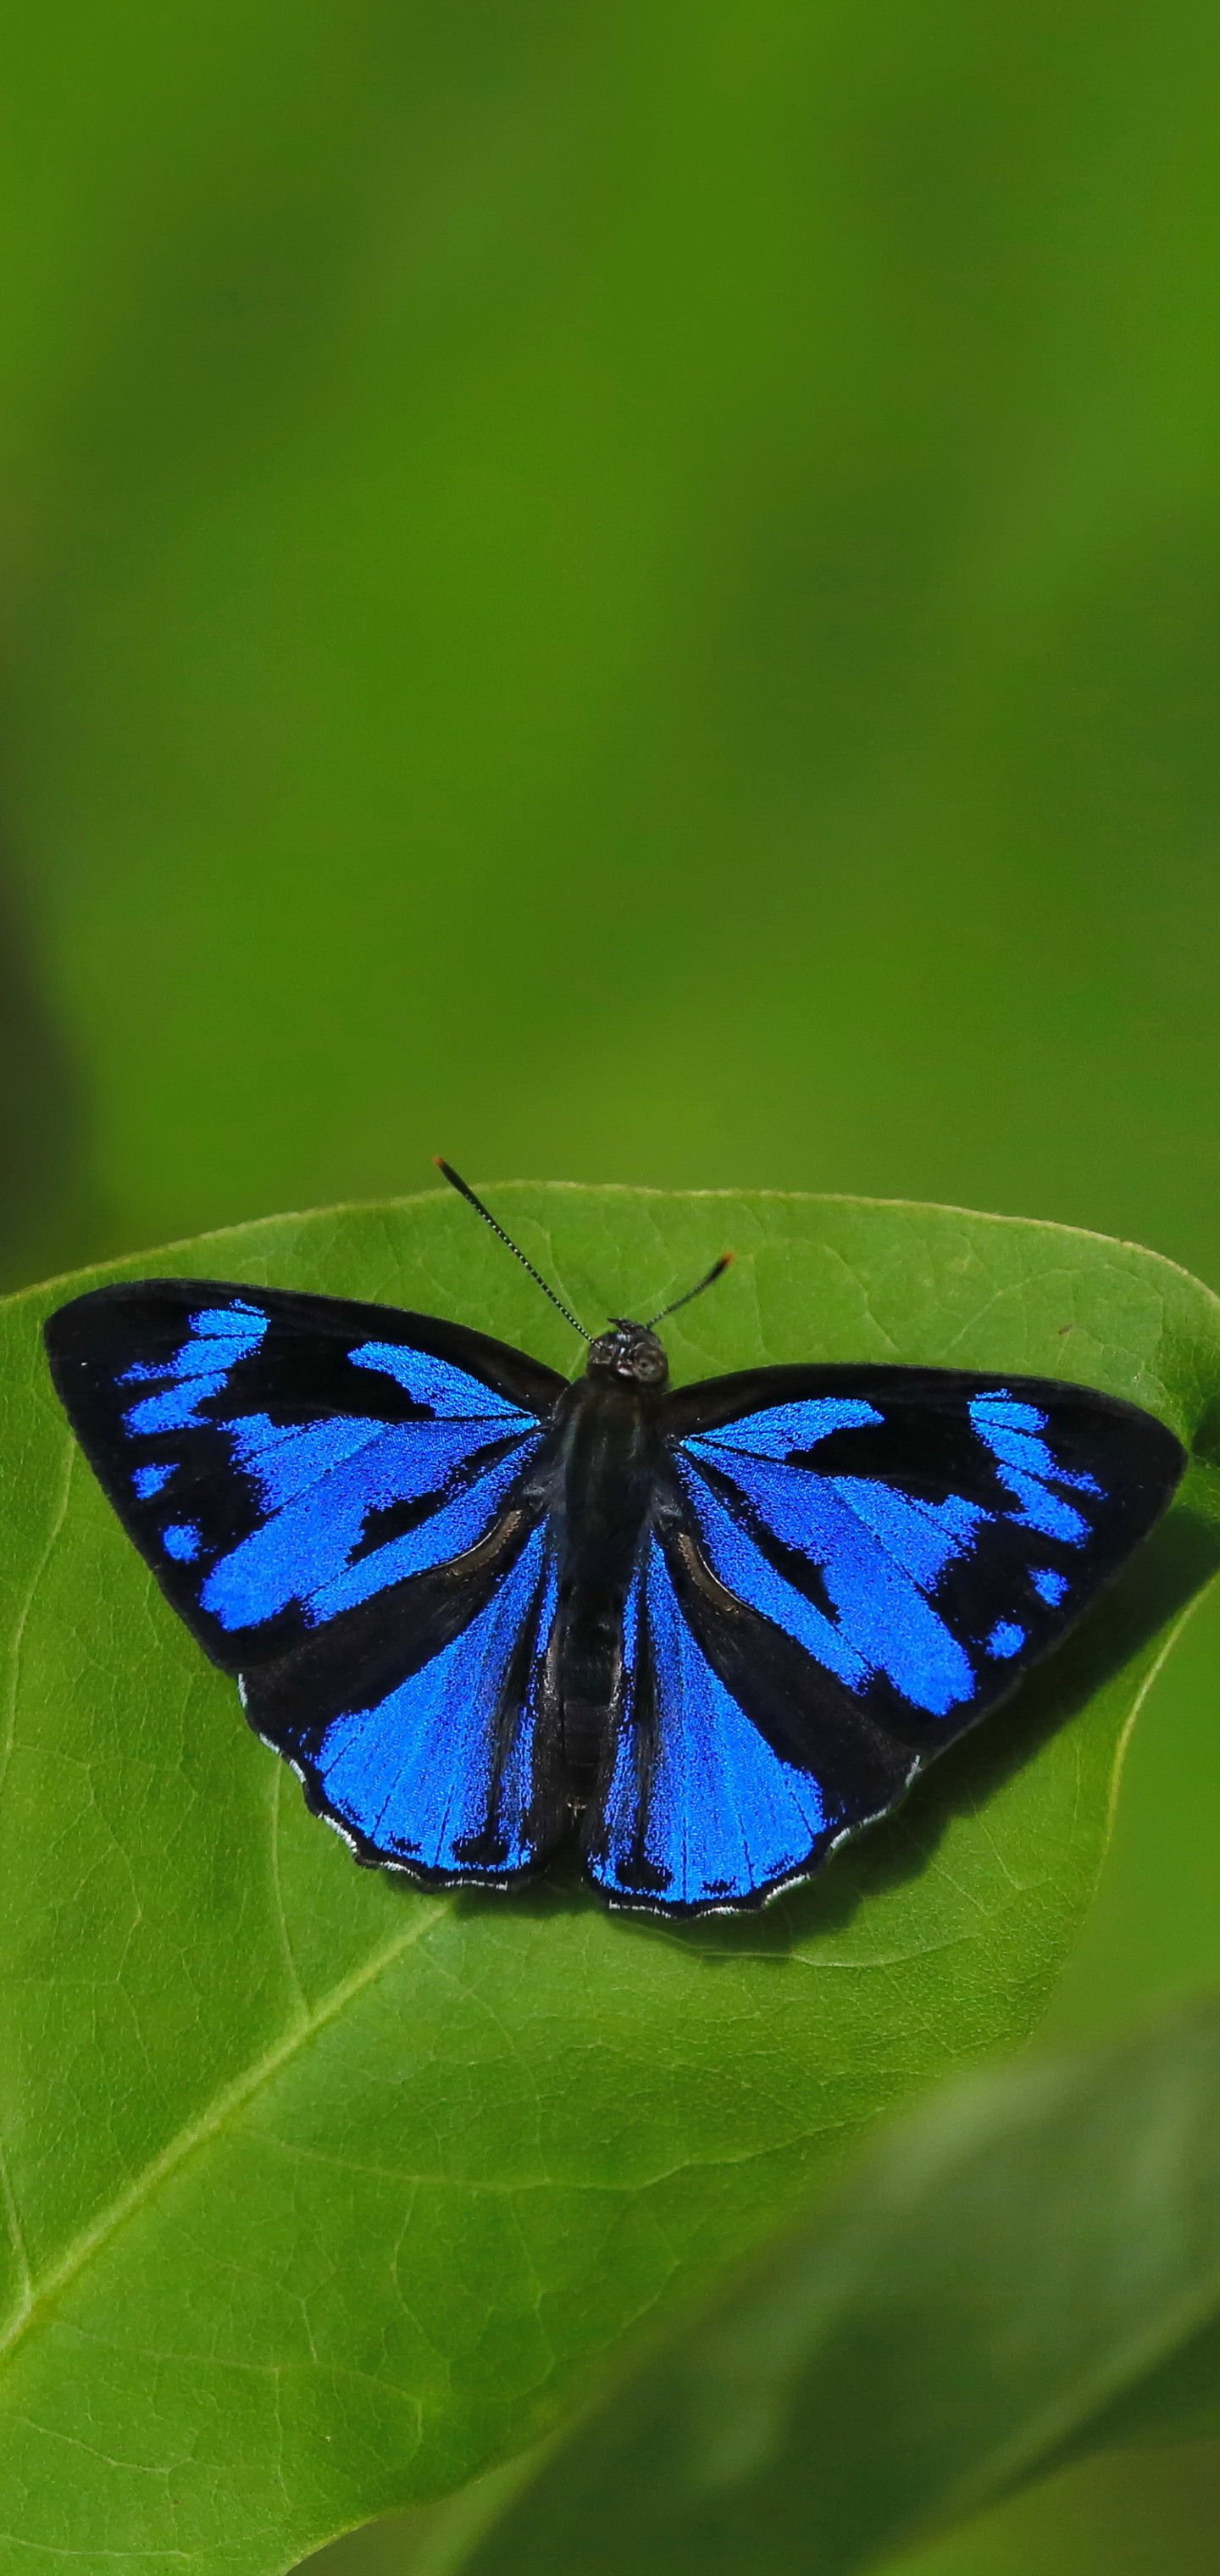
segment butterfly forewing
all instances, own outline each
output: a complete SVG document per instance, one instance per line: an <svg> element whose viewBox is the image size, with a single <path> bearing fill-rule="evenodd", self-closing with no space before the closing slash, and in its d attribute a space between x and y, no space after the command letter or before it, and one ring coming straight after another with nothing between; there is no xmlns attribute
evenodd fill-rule
<svg viewBox="0 0 1220 2576"><path fill-rule="evenodd" d="M238 1673L290 1652L312 1631L484 1541L526 1470L563 1381L526 1356L462 1327L383 1307L212 1282L176 1281L104 1288L58 1311L46 1329L53 1377L79 1439L115 1509L180 1615L221 1668Z"/></svg>
<svg viewBox="0 0 1220 2576"><path fill-rule="evenodd" d="M707 1568L726 1591L782 1632L851 1705L922 1749L931 1750L985 1713L1079 1616L1160 1516L1180 1479L1185 1454L1170 1431L1131 1405L1058 1382L909 1369L765 1371L737 1384L751 1401L731 1409L732 1380L685 1390L674 1401L674 1461L690 1530Z"/></svg>

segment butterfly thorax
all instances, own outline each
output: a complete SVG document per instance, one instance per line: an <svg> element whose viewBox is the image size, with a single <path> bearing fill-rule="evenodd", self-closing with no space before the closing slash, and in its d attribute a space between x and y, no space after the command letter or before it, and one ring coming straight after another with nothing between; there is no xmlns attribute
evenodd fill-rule
<svg viewBox="0 0 1220 2576"><path fill-rule="evenodd" d="M624 1607L644 1543L657 1487L664 1377L652 1383L612 1363L595 1365L591 1354L589 1369L564 1398L558 1422L557 1500L552 1525L559 1552L559 1602L550 1663L565 1764L572 1795L578 1800L589 1793L600 1768L621 1683Z"/></svg>

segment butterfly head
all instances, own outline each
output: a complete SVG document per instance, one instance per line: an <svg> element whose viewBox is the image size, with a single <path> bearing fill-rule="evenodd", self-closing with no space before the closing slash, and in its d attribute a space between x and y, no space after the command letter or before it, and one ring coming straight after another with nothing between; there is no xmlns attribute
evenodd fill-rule
<svg viewBox="0 0 1220 2576"><path fill-rule="evenodd" d="M665 1351L658 1337L649 1327L624 1318L611 1318L612 1330L597 1337L590 1344L587 1366L589 1374L610 1377L652 1391L663 1390L668 1378L668 1364Z"/></svg>

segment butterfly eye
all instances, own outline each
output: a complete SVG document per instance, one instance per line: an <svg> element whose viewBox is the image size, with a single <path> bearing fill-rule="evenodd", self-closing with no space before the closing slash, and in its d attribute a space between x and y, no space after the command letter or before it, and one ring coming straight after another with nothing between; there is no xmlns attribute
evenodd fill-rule
<svg viewBox="0 0 1220 2576"><path fill-rule="evenodd" d="M661 1345L650 1335L646 1341L637 1345L631 1356L631 1372L637 1381L646 1385L659 1385L665 1381L668 1371L666 1355Z"/></svg>

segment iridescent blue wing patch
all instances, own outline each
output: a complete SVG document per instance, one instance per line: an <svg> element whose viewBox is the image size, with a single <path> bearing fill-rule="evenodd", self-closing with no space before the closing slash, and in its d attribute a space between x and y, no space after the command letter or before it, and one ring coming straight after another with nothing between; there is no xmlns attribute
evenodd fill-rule
<svg viewBox="0 0 1220 2576"><path fill-rule="evenodd" d="M534 1869L564 1839L571 1817L556 1756L557 1715L546 1662L558 1591L545 1518L509 1511L472 1566L440 1566L396 1585L383 1604L366 1603L346 1612L292 1654L245 1677L242 1691L251 1725L298 1771L309 1806L337 1827L360 1861L401 1869L423 1886L504 1885Z"/></svg>
<svg viewBox="0 0 1220 2576"><path fill-rule="evenodd" d="M836 1696L927 1753L985 1714L1076 1620L1165 1510L1184 1468L1184 1453L1171 1432L1134 1406L1063 1383L932 1370L767 1370L684 1390L672 1400L668 1425L680 1507L706 1577L789 1641Z"/></svg>
<svg viewBox="0 0 1220 2576"><path fill-rule="evenodd" d="M105 1492L176 1610L222 1670L242 1673L294 1651L308 1635L486 1541L522 1484L563 1381L525 1356L466 1328L380 1306L210 1282L170 1281L103 1288L62 1308L47 1324L47 1343L55 1386Z"/></svg>
<svg viewBox="0 0 1220 2576"><path fill-rule="evenodd" d="M801 1739L791 1720L809 1712L807 1688L794 1704L784 1699L784 1655L778 1677L767 1670L769 1641L763 1622L743 1612L737 1653L719 1654L688 1562L653 1537L629 1597L624 1632L623 1680L606 1779L586 1825L586 1860L590 1875L612 1905L683 1915L755 1905L781 1885L807 1875L834 1841L854 1824L894 1802L916 1767L915 1758L877 1741L866 1720L846 1746L832 1704L816 1745Z"/></svg>

